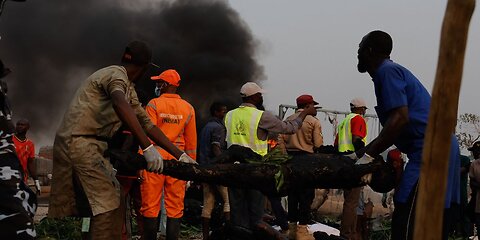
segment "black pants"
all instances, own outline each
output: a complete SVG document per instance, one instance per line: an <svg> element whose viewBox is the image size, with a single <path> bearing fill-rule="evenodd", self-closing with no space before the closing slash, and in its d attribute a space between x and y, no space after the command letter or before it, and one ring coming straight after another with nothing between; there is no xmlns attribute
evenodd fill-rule
<svg viewBox="0 0 480 240"><path fill-rule="evenodd" d="M416 201L418 188L418 182L413 188L408 198L406 203L401 203L395 202L395 209L393 213L392 220L392 240L409 240L413 239L413 237L415 222ZM447 240L450 229L452 224L451 217L452 214L450 208L444 208L443 227L442 239Z"/></svg>
<svg viewBox="0 0 480 240"><path fill-rule="evenodd" d="M232 225L241 227L252 230L255 226L261 222L264 212L265 200L265 196L260 192L256 190L244 189L232 188L228 188L229 192L231 223Z"/></svg>
<svg viewBox="0 0 480 240"><path fill-rule="evenodd" d="M296 222L298 221L300 225L305 225L309 223L310 219L310 207L314 198L314 189L300 189L289 193L288 198L288 220L291 222Z"/></svg>
<svg viewBox="0 0 480 240"><path fill-rule="evenodd" d="M285 210L281 204L281 198L279 197L275 197L269 196L268 198L271 204L272 211L275 216L276 220L276 224L281 227L282 230L287 230L288 228L287 214L286 214Z"/></svg>
<svg viewBox="0 0 480 240"><path fill-rule="evenodd" d="M35 193L23 182L23 171L21 170L20 163L16 155L11 153L0 154L0 235L0 239L34 239L36 235L33 222L33 217L36 211L37 199Z"/></svg>
<svg viewBox="0 0 480 240"><path fill-rule="evenodd" d="M300 225L307 225L310 221L310 208L315 195L314 189L299 189L293 190L288 194L288 220L291 222L299 222ZM288 151L288 155L306 155L310 153L301 151Z"/></svg>

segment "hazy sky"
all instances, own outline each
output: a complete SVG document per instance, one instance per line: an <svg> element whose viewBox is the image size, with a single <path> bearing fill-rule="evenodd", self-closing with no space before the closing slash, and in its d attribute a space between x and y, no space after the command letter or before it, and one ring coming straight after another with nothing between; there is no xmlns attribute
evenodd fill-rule
<svg viewBox="0 0 480 240"><path fill-rule="evenodd" d="M394 47L391 58L411 70L431 93L435 75L441 26L447 1L430 0L426 1L379 1L324 1L312 0L298 1L276 0L230 0L229 2L250 27L254 35L260 42L259 61L265 68L266 80L262 84L268 92L265 96L267 109L276 111L279 103L294 104L297 96L304 93L312 94L326 108L347 111L349 100L355 96L364 97L372 108L376 103L371 79L368 74L359 74L356 69L358 44L363 36L372 30L380 29L390 33L394 41ZM480 114L480 107L477 103L477 94L479 90L480 62L480 34L478 8L471 22L459 107L459 113L467 112Z"/></svg>

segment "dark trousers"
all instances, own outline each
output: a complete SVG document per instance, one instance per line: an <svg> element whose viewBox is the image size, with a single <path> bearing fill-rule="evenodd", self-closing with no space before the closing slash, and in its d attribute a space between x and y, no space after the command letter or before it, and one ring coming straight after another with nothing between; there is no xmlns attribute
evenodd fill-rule
<svg viewBox="0 0 480 240"><path fill-rule="evenodd" d="M344 193L344 200L341 219L340 234L343 237L350 240L356 240L358 236L357 231L356 233L357 227L357 208L359 204L359 201L361 190L360 186L359 188L343 189Z"/></svg>
<svg viewBox="0 0 480 240"><path fill-rule="evenodd" d="M287 214L286 214L285 210L281 204L281 198L279 197L273 197L269 196L268 198L270 202L272 210L272 211L275 216L276 221L275 221L277 225L281 227L282 230L287 230L288 228Z"/></svg>
<svg viewBox="0 0 480 240"><path fill-rule="evenodd" d="M300 225L307 225L310 221L310 208L315 195L314 189L299 189L293 190L288 194L288 222L299 222ZM288 151L288 154L293 156L306 155L311 154L303 151Z"/></svg>
<svg viewBox="0 0 480 240"><path fill-rule="evenodd" d="M393 213L392 220L392 240L409 240L413 239L413 237L415 222L416 202L418 187L418 182L412 190L408 198L406 203L401 203L395 202L395 209ZM452 214L450 208L444 208L443 227L442 239L447 240L450 229L452 224L451 217Z"/></svg>
<svg viewBox="0 0 480 240"><path fill-rule="evenodd" d="M314 189L300 189L289 193L288 198L288 220L291 222L299 222L300 225L305 225L309 223L310 219L310 207L315 196Z"/></svg>
<svg viewBox="0 0 480 240"><path fill-rule="evenodd" d="M252 230L255 226L261 222L264 213L265 199L264 195L260 192L256 190L247 189L229 188L229 194L231 222L232 225L241 227Z"/></svg>

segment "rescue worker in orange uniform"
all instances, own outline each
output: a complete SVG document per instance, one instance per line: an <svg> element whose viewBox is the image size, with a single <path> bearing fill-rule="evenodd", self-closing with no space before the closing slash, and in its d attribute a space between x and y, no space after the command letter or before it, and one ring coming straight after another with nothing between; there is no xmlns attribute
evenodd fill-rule
<svg viewBox="0 0 480 240"><path fill-rule="evenodd" d="M147 105L146 110L152 122L161 129L172 143L189 155L192 159L196 159L197 139L194 108L186 101L181 98L176 92L180 84L180 76L174 69L170 69L163 72L158 76L151 77L152 80L157 81L156 94L160 96L151 100ZM165 206L167 215L166 234L166 240L174 240L178 239L181 218L183 215L186 186L186 182L169 176L145 171L143 175L144 180L141 185L142 205L140 212L144 218L144 240L156 239L157 227L157 220L160 210L160 200L162 196L162 190L165 195ZM175 160L175 158L164 150L156 146L164 160Z"/></svg>

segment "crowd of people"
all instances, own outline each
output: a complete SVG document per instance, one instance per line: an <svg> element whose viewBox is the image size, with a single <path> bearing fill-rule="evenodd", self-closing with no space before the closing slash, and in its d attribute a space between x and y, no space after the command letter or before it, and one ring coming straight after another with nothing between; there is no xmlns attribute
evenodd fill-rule
<svg viewBox="0 0 480 240"><path fill-rule="evenodd" d="M138 40L127 45L120 64L106 67L95 72L86 79L77 91L68 108L56 134L53 149L53 175L48 216L54 218L73 216L83 217L88 227L86 239L125 239L125 196L130 194L137 212L139 230L144 240L156 239L163 199L166 217L166 240L176 240L179 236L187 182L162 174L164 161L179 161L190 164L211 165L229 146L238 145L249 148L262 157L269 153L268 137L278 136L279 149L289 155L307 155L313 153L324 144L320 121L316 117L318 104L311 95L303 94L296 99L297 111L283 120L264 109L262 94L264 90L255 82L247 82L239 90L240 106L229 111L225 103L215 102L210 107L210 118L197 137L195 109L176 92L182 83L180 74L175 69L168 69L151 78L156 84L155 92L157 97L149 101L142 98L135 89L135 83L139 81L151 64L152 52L148 45ZM377 102L375 109L383 129L373 141L367 142L368 131L364 116L368 107L362 98L355 97L350 102L351 113L339 124L334 145L337 151L348 156L358 164L370 164L375 157L395 145L398 149L391 161L398 168L403 168L403 162L398 163L401 151L409 158L403 170L397 177L394 199L395 207L392 218L392 239L411 239L415 222L415 206L422 155L431 97L423 85L409 70L390 59L394 41L385 31L372 31L363 37L358 48L358 72L371 75ZM223 216L229 227L228 239L286 239L309 240L314 239L308 228L310 221L310 209L314 196L314 189L297 188L288 193L288 213L283 210L278 197L262 195L258 190L203 184L204 199L202 217L203 239L209 239L212 213L218 192L223 203ZM34 145L25 137L30 123L24 119L17 122L16 132L11 123L11 109L7 99L7 89L3 78L11 71L1 64L1 102L0 181L0 235L16 239L35 239L35 231L32 218L35 212L35 195L24 182L29 176L33 177L38 193L41 188L33 167ZM357 226L365 224L363 216L368 204L362 196L361 188L343 189L344 199L340 230L340 239L367 239L366 234ZM451 231L453 207L462 203L460 196L460 154L457 140L452 133L447 190L445 199L444 240ZM148 163L145 171L125 172L115 167L104 153L111 148L128 149L142 154ZM470 149L476 159L468 169L464 169L462 173L468 172L471 178L480 185L480 142ZM265 203L268 198L282 229L278 231L263 220ZM480 223L480 208L477 204L475 214L476 223ZM366 184L371 181L372 174L367 174L360 180ZM478 200L480 192L473 196Z"/></svg>

